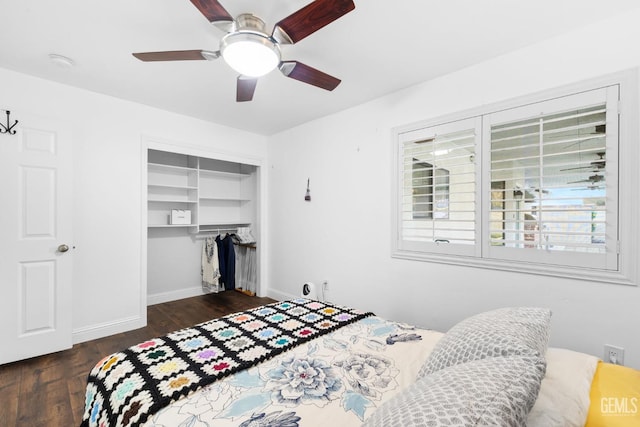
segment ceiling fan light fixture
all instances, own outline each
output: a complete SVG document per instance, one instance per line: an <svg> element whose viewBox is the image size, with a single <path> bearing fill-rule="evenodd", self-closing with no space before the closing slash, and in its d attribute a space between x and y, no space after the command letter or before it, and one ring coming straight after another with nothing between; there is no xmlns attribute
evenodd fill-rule
<svg viewBox="0 0 640 427"><path fill-rule="evenodd" d="M268 73L277 67L281 60L279 47L267 35L251 32L237 32L226 35L221 41L220 50L222 56L229 66L241 75L251 77L259 77Z"/></svg>

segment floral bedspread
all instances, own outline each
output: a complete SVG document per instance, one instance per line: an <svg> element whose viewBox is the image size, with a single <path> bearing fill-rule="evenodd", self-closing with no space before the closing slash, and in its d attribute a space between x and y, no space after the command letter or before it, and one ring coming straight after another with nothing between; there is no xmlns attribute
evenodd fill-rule
<svg viewBox="0 0 640 427"><path fill-rule="evenodd" d="M359 426L378 406L415 381L418 370L442 334L388 321L375 316L366 318L294 348L260 364L213 383L163 409L148 420L146 426L176 427L234 426L238 427Z"/></svg>

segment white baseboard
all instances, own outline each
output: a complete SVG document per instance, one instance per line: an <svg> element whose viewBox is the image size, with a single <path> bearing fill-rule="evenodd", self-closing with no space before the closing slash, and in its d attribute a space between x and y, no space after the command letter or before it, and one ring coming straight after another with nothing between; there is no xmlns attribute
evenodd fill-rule
<svg viewBox="0 0 640 427"><path fill-rule="evenodd" d="M146 320L139 316L133 316L131 317L75 329L72 334L72 343L76 344L144 327ZM148 295L147 300L147 305L151 305L202 295L204 294L201 287L193 287L191 288L168 292ZM273 289L267 289L267 296L276 300L281 301L298 298L300 296Z"/></svg>
<svg viewBox="0 0 640 427"><path fill-rule="evenodd" d="M298 298L299 296L280 291L271 288L267 290L267 296L276 300L281 301L293 299Z"/></svg>
<svg viewBox="0 0 640 427"><path fill-rule="evenodd" d="M133 316L131 317L89 326L73 330L72 335L72 343L76 344L112 335L137 329L146 326L145 319L139 316Z"/></svg>
<svg viewBox="0 0 640 427"><path fill-rule="evenodd" d="M267 296L274 299L281 301L289 300L299 298L302 296L288 293L273 289L267 289ZM318 301L331 302L327 299L327 295L318 295ZM329 292L325 291L327 294Z"/></svg>
<svg viewBox="0 0 640 427"><path fill-rule="evenodd" d="M205 295L201 287L193 287L189 288L183 289L162 293L150 294L147 297L147 306L188 298L196 296Z"/></svg>

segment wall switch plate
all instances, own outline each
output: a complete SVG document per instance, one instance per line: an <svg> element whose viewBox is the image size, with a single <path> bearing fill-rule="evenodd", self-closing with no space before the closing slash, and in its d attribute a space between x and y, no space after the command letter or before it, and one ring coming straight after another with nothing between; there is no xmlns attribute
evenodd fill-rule
<svg viewBox="0 0 640 427"><path fill-rule="evenodd" d="M610 363L618 365L624 365L624 348L619 347L611 345L604 345L604 362Z"/></svg>

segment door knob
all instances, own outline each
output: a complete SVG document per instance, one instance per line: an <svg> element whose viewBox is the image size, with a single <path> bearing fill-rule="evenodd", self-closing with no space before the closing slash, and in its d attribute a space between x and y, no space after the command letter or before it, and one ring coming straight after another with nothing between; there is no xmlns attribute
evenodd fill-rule
<svg viewBox="0 0 640 427"><path fill-rule="evenodd" d="M62 253L67 252L69 250L69 246L65 244L62 244L58 246L57 250Z"/></svg>

